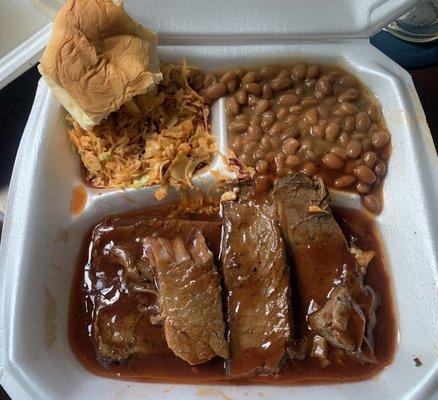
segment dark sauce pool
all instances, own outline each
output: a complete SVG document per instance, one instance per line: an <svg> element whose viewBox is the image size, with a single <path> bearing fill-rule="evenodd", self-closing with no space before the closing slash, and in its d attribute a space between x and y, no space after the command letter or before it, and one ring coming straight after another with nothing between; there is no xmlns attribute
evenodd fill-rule
<svg viewBox="0 0 438 400"><path fill-rule="evenodd" d="M154 337L159 348L155 354L145 356L135 355L122 362L106 362L98 356L92 334L92 320L95 304L95 295L88 291L92 274L105 274L115 276L124 268L110 263L101 263L98 270L93 270L89 262L91 245L92 231L87 234L84 240L81 256L76 269L72 286L69 316L69 337L71 348L84 367L94 374L120 379L143 381L193 383L231 383L235 384L262 383L285 385L320 382L343 382L367 379L373 376L391 363L396 348L397 328L392 299L391 282L381 239L372 218L358 211L344 208L332 208L333 213L348 240L363 250L374 250L377 254L368 268L365 283L371 285L378 295L377 322L374 332L374 348L377 364L360 362L345 355L338 350L331 348L328 355L330 361L328 365L315 358L308 357L303 360L289 361L280 375L275 377L257 376L246 378L231 378L224 373L224 360L216 358L207 363L193 367L177 357L168 348L165 342L161 325L142 324L140 337ZM125 310L130 308L135 309L139 300L137 296L122 293L111 306L116 315L119 307ZM148 217L160 215L159 211L149 212L137 212L111 217L105 221L130 219L141 216ZM205 238L217 257L219 244L214 242L220 237L220 232L214 233ZM142 295L141 301L154 305L154 297ZM208 216L208 220L217 220L219 216ZM167 215L167 211L161 211L162 215ZM299 332L304 337L307 332Z"/></svg>

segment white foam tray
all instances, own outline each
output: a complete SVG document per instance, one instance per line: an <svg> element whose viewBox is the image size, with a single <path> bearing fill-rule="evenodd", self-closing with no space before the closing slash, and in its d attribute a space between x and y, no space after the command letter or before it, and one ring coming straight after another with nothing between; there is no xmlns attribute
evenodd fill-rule
<svg viewBox="0 0 438 400"><path fill-rule="evenodd" d="M36 63L41 55L49 37L51 28L50 20L32 7L27 0L2 0L0 8L0 89L24 72Z"/></svg>
<svg viewBox="0 0 438 400"><path fill-rule="evenodd" d="M0 382L14 399L152 399L176 399L213 398L239 400L251 398L272 399L387 399L438 399L438 277L437 266L438 202L437 155L420 103L409 74L370 45L367 39L337 39L329 40L283 40L279 42L264 40L248 45L219 40L213 45L210 40L198 40L199 44L169 45L160 46L159 54L162 59L178 61L184 58L206 70L222 70L232 66L251 66L269 63L291 63L299 58L323 63L340 64L360 77L381 101L386 121L392 136L393 151L384 185L385 207L376 220L382 235L392 276L399 331L398 344L393 364L371 380L346 384L281 387L272 386L190 385L159 384L121 381L95 376L81 366L68 345L67 328L70 289L83 238L87 230L104 216L156 204L152 189L102 191L88 188L88 201L83 213L72 217L69 208L73 187L81 183L79 160L68 140L66 132L65 112L53 98L44 82L40 82L32 111L21 142L14 169L0 252L1 278L0 305L1 352L0 365L3 370ZM218 103L213 111L213 128L222 149L227 147L222 105ZM355 207L361 207L357 197L336 197L337 201ZM420 357L423 366L415 367L413 357ZM208 172L197 182L202 183L209 176ZM54 342L47 341L47 335L54 335Z"/></svg>

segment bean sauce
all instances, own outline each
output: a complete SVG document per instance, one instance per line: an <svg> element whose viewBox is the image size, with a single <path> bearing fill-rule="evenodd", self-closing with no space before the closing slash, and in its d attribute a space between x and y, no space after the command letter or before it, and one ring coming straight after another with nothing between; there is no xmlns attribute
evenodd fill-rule
<svg viewBox="0 0 438 400"><path fill-rule="evenodd" d="M300 64L286 66L265 66L259 69L241 70L231 70L217 76L207 74L204 83L204 94L210 102L221 96L227 96L225 110L228 117L228 130L230 147L242 163L249 167L253 167L256 175L263 175L264 179L274 180L289 173L300 171L314 178L321 178L328 187L355 192L361 195L365 208L374 213L381 212L383 202L381 186L387 172L391 143L391 138L384 121L379 103L359 80L347 71L338 67ZM250 140L251 144L243 145Z"/></svg>

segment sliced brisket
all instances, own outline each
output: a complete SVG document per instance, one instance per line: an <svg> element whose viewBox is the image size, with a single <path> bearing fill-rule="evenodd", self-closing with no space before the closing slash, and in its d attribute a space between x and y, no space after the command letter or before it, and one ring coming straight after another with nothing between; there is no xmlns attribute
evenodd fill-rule
<svg viewBox="0 0 438 400"><path fill-rule="evenodd" d="M94 295L92 337L99 356L105 361L122 361L136 354L146 355L156 353L162 353L166 347L166 340L163 336L163 317L154 275L146 251L145 238L162 235L171 238L179 235L185 238L193 238L197 233L205 235L209 248L215 247L218 253L221 231L221 224L217 222L176 219L164 219L139 217L123 218L114 218L110 217L93 229L91 256L88 275L89 291ZM207 258L205 269L209 266L214 268L207 253L200 253ZM202 243L196 247L203 251ZM223 322L222 310L220 316Z"/></svg>
<svg viewBox="0 0 438 400"><path fill-rule="evenodd" d="M371 288L364 286L363 279L367 266L373 255L373 252L363 252L355 248L349 248L343 233L333 217L328 206L328 195L321 180L314 182L301 173L285 177L277 181L272 192L273 198L278 208L283 234L295 260L294 273L299 290L300 306L302 310L307 310L306 320L312 330L333 345L370 362L373 358L367 327L372 327L374 319L375 295ZM307 329L306 323L302 321L302 329Z"/></svg>
<svg viewBox="0 0 438 400"><path fill-rule="evenodd" d="M198 231L184 242L180 236L172 239L146 237L143 241L150 263L154 269L160 295L162 312L165 318L164 323L164 330L167 343L170 349L178 356L192 365L203 363L218 355L224 358L228 358L228 348L225 338L225 328L222 310L221 288L218 275L213 260L213 255L207 246L203 235Z"/></svg>
<svg viewBox="0 0 438 400"><path fill-rule="evenodd" d="M285 353L286 345L290 335L290 297L288 269L285 258L285 250L278 222L276 206L272 204L247 201L241 203L229 202L224 204L224 228L222 248L222 271L226 289L230 352L230 358L228 364L228 374L235 376L256 373L266 373L270 374L278 372Z"/></svg>

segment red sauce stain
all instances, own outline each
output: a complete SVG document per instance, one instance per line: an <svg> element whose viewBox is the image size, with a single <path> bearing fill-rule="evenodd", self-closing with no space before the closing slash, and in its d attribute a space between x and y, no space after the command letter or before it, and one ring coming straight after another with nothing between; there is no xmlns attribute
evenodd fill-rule
<svg viewBox="0 0 438 400"><path fill-rule="evenodd" d="M78 185L76 186L75 186L72 192L72 196L70 206L70 211L72 215L79 215L84 209L87 202L87 193L86 188L82 185Z"/></svg>

